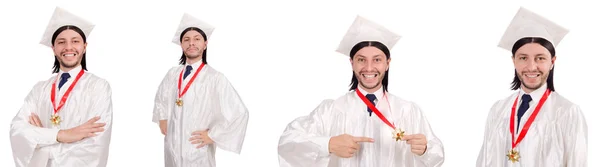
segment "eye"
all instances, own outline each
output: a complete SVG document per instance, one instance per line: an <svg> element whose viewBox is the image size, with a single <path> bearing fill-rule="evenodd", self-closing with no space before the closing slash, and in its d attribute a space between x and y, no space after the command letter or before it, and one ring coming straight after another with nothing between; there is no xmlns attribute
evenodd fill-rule
<svg viewBox="0 0 600 167"><path fill-rule="evenodd" d="M538 60L546 60L546 58L544 57L538 57Z"/></svg>
<svg viewBox="0 0 600 167"><path fill-rule="evenodd" d="M377 58L376 57L375 62L380 62L381 60L381 58Z"/></svg>
<svg viewBox="0 0 600 167"><path fill-rule="evenodd" d="M363 58L360 58L356 61L362 62L366 59Z"/></svg>
<svg viewBox="0 0 600 167"><path fill-rule="evenodd" d="M519 57L520 60L526 60L528 58L526 57L522 56L524 57Z"/></svg>

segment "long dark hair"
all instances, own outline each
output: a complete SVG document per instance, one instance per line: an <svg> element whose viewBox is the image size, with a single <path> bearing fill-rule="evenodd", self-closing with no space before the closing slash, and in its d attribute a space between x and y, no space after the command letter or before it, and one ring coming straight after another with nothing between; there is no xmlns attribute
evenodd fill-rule
<svg viewBox="0 0 600 167"><path fill-rule="evenodd" d="M350 58L353 59L353 58L358 51L363 48L371 46L375 47L382 51L385 55L386 56L386 60L390 58L390 52L388 48L383 44L379 42L375 41L364 41L357 44L351 49L350 54ZM353 70L352 74L352 78L349 91L355 90L358 86L359 82ZM384 92L387 92L388 82L389 68L387 71L386 69L382 82L382 84Z"/></svg>
<svg viewBox="0 0 600 167"><path fill-rule="evenodd" d="M185 33L191 30L192 30L196 31L200 33L204 40L205 41L207 40L207 36L206 36L205 32L198 28L194 27L191 27L184 29L180 35L180 44ZM179 61L180 66L181 65L185 65L187 59L184 52L182 55ZM207 64L206 57L207 52L207 48L205 48L202 54L202 62L205 64Z"/></svg>
<svg viewBox="0 0 600 167"><path fill-rule="evenodd" d="M54 32L52 37L51 40L52 46L54 46L54 43L58 35L62 32L66 30L72 30L78 33L82 38L84 43L88 43L86 41L86 37L83 31L79 28L73 25L66 25L59 28ZM56 56L58 56L59 55L55 55L54 60L53 69L52 73L58 73L60 68L60 64ZM80 63L83 69L87 71L86 62L86 53L83 53L82 59Z"/></svg>
<svg viewBox="0 0 600 167"><path fill-rule="evenodd" d="M532 43L536 43L542 46L547 49L550 53L552 58L556 57L555 56L555 49L551 42L543 38L535 37L527 37L523 38L519 39L521 40L516 41L512 48L512 54L514 59L517 50L526 44ZM553 84L554 65L550 70L547 79L546 84L547 82L547 88L551 90L551 91L555 91L554 82ZM516 68L514 73L515 75L511 84L511 90L515 90L519 89L522 83L518 76L518 74L516 70Z"/></svg>

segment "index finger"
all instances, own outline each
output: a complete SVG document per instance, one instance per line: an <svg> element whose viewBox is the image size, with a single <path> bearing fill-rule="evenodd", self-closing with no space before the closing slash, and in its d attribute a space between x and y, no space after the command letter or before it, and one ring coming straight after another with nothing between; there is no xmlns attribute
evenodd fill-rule
<svg viewBox="0 0 600 167"><path fill-rule="evenodd" d="M198 130L193 132L192 135L202 135L202 133L206 132L208 129L204 130Z"/></svg>
<svg viewBox="0 0 600 167"><path fill-rule="evenodd" d="M370 143L374 142L374 139L366 137L354 137L353 140L355 142L372 142Z"/></svg>
<svg viewBox="0 0 600 167"><path fill-rule="evenodd" d="M412 134L414 135L405 135L402 140L406 140L406 141L415 139L419 139L422 138L422 135L416 134Z"/></svg>
<svg viewBox="0 0 600 167"><path fill-rule="evenodd" d="M101 117L98 116L94 117L88 120L86 123L91 124L89 123L93 123L99 120L100 118Z"/></svg>

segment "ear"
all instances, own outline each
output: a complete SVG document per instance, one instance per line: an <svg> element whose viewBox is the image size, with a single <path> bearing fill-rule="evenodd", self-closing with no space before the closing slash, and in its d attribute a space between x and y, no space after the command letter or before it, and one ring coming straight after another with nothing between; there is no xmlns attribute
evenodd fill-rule
<svg viewBox="0 0 600 167"><path fill-rule="evenodd" d="M84 43L83 52L82 54L85 54L87 49L87 43L88 42Z"/></svg>
<svg viewBox="0 0 600 167"><path fill-rule="evenodd" d="M551 58L551 61L552 65L550 69L553 69L555 63L556 57L557 56L555 56Z"/></svg>
<svg viewBox="0 0 600 167"><path fill-rule="evenodd" d="M208 49L207 48L208 41L205 41L204 43L205 45L204 50Z"/></svg>
<svg viewBox="0 0 600 167"><path fill-rule="evenodd" d="M389 66L391 61L391 57L387 59L387 66L386 71L388 71L389 70Z"/></svg>

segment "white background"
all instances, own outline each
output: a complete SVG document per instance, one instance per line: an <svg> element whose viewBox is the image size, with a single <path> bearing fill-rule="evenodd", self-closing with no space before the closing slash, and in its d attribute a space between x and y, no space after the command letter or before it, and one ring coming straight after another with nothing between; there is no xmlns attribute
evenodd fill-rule
<svg viewBox="0 0 600 167"><path fill-rule="evenodd" d="M208 44L208 63L226 75L235 87L249 109L250 115L246 138L241 155L217 150L217 165L222 166L278 166L277 147L279 137L287 124L295 118L310 113L323 99L339 97L347 91L351 75L351 68L347 57L335 52L337 45L358 13L379 23L404 36L392 50L389 92L415 102L422 107L434 131L444 144L446 152L445 166L474 166L482 141L486 116L493 103L512 94L509 88L514 74L509 52L496 47L509 23L521 5L545 16L571 30L557 48L555 83L557 92L581 106L588 122L588 166L600 166L599 153L598 112L600 108L597 102L600 93L598 77L600 56L598 50L600 5L584 4L577 2L524 1L516 2L425 2L415 3L395 0L390 2L366 1L312 2L248 1L170 1L165 3L88 1L0 1L0 38L2 89L1 95L0 142L0 166L14 166L9 138L10 121L16 115L26 95L37 81L44 80L51 76L52 50L38 43L56 5L60 6L97 24L88 39L88 70L108 80L113 88L114 122L108 166L163 166L163 138L157 125L151 122L154 96L160 82L169 68L176 65L181 54L180 47L170 42L185 11L217 27Z"/></svg>

